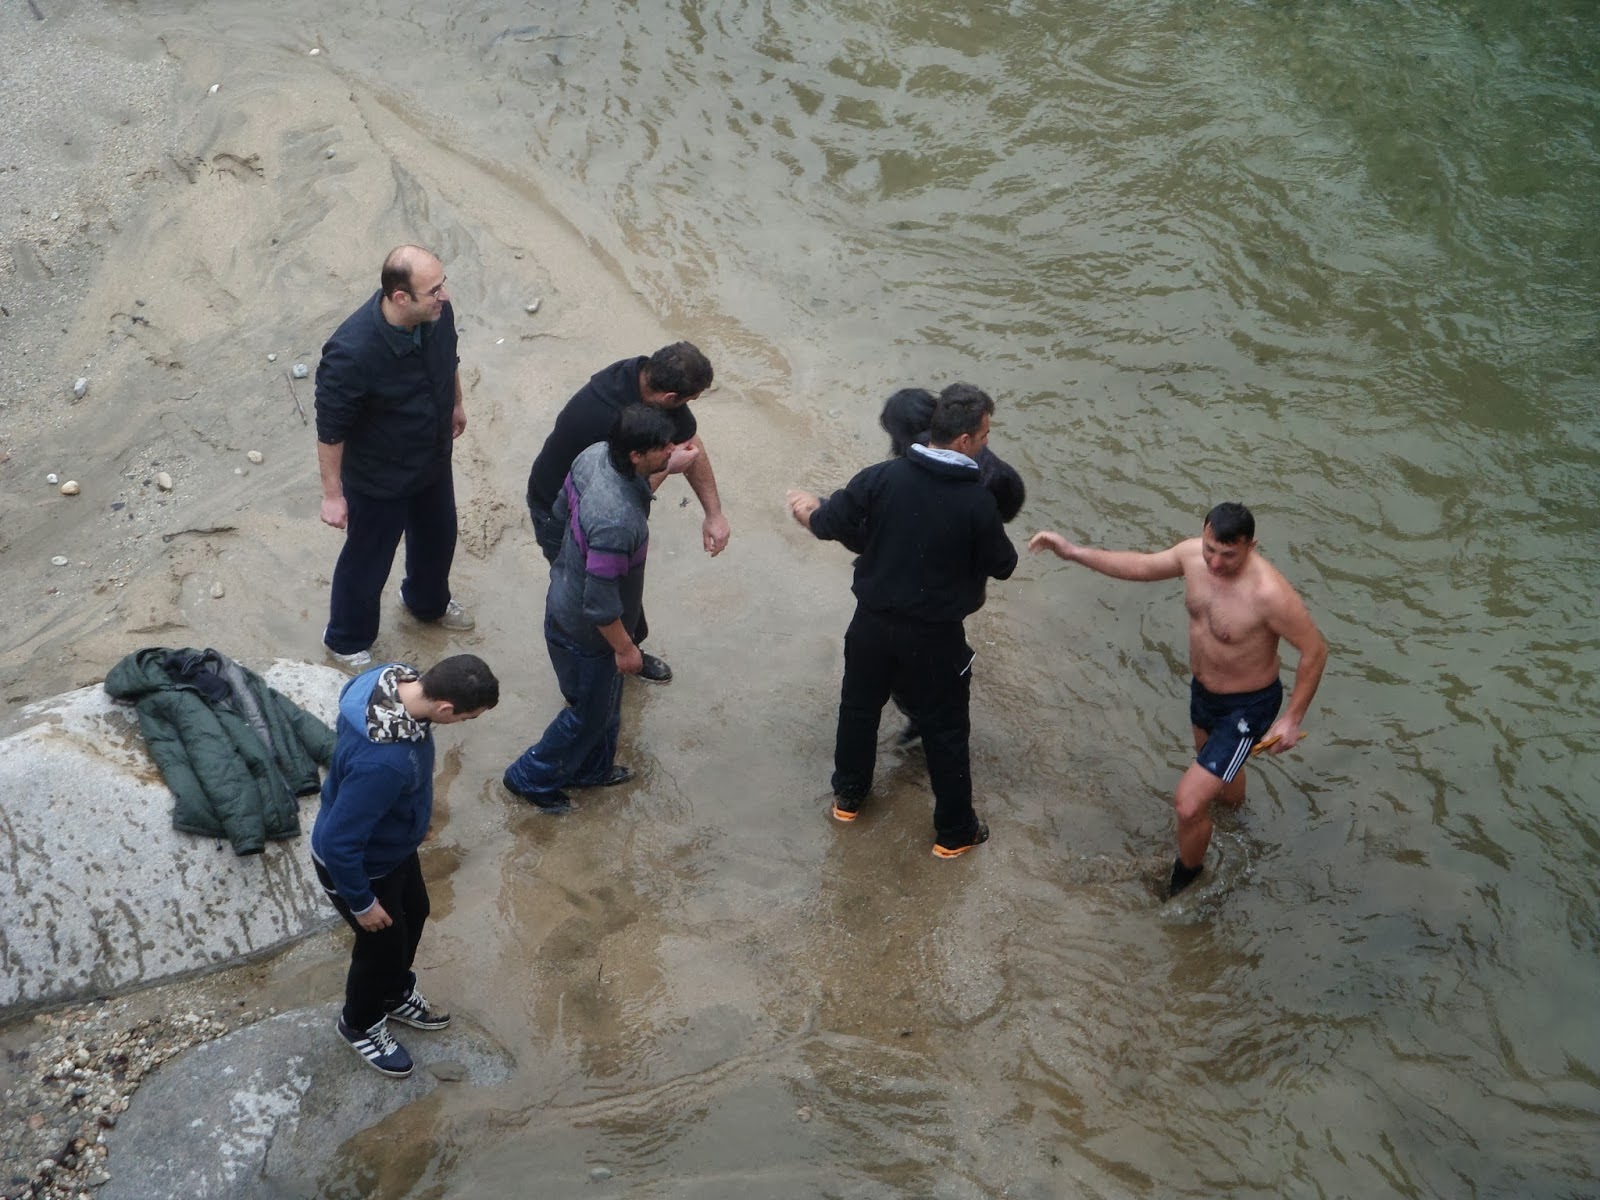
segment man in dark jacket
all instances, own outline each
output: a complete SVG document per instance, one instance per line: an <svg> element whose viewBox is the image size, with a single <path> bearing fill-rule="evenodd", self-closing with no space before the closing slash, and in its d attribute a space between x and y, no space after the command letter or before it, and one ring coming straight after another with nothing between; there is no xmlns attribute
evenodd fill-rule
<svg viewBox="0 0 1600 1200"><path fill-rule="evenodd" d="M672 441L678 449L661 472L651 480L652 489L659 486L666 474L683 473L704 510L702 534L705 551L714 557L724 549L731 533L722 512L714 473L689 404L712 384L714 370L705 355L691 343L681 342L661 348L652 355L621 360L597 373L566 403L531 468L526 496L536 538L547 561L554 563L560 550L564 529L552 512L563 483L578 453L608 437L620 411L639 402L668 414L673 423ZM645 653L640 677L653 682L670 682L672 669L658 657ZM638 637L642 641L649 627L642 617Z"/></svg>
<svg viewBox="0 0 1600 1200"><path fill-rule="evenodd" d="M643 656L637 644L642 622L642 599L649 540L650 478L661 470L673 451L674 423L662 410L638 403L621 411L608 439L586 449L575 458L554 510L565 531L549 580L544 627L547 649L566 705L549 724L539 741L527 749L503 774L505 788L547 814L563 814L574 808L564 788L617 785L632 777L630 769L616 764L622 677L640 672Z"/></svg>
<svg viewBox="0 0 1600 1200"><path fill-rule="evenodd" d="M788 493L791 515L821 540L862 537L863 550L855 566L853 589L859 603L845 639L845 672L841 691L833 778L835 819L853 822L873 782L881 709L892 693L902 697L922 735L935 802L935 857L954 858L988 839L988 826L973 812L969 757L969 697L973 653L964 636L963 619L984 604L986 580L1009 578L1017 562L1016 552L1006 535L993 495L981 484L976 458L987 442L994 401L972 385L956 384L943 390L933 412L928 446L912 445L904 456L868 467L826 501L796 489Z"/></svg>
<svg viewBox="0 0 1600 1200"><path fill-rule="evenodd" d="M353 669L368 666L379 629L381 597L401 538L406 541L406 568L400 591L401 604L418 619L454 630L472 629L474 620L452 596L449 577L458 532L451 460L452 444L467 428L458 371L457 336L443 266L432 253L408 244L392 251L382 265L380 290L343 322L323 348L316 376L316 415L322 522L347 534L333 574L325 645L336 660Z"/></svg>
<svg viewBox="0 0 1600 1200"><path fill-rule="evenodd" d="M401 663L374 668L350 681L341 692L336 744L311 842L315 870L332 903L356 934L337 1032L371 1066L390 1077L407 1077L414 1068L409 1054L388 1031L389 1018L423 1030L443 1029L450 1015L433 1008L417 989L413 961L430 908L417 850L428 831L433 809L434 744L430 727L473 719L498 704L499 683L483 660L466 654L446 658L423 674Z"/></svg>

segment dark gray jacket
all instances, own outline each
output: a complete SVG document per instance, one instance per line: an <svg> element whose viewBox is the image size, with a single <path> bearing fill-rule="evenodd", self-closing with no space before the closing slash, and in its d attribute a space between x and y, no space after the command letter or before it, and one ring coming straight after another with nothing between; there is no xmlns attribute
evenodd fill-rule
<svg viewBox="0 0 1600 1200"><path fill-rule="evenodd" d="M595 653L610 652L610 645L597 629L620 618L630 637L634 636L640 616L648 542L648 514L653 497L646 479L632 471L621 473L611 464L606 443L601 441L578 454L555 502L554 514L565 528L561 550L552 566L546 613L548 618L574 643Z"/></svg>

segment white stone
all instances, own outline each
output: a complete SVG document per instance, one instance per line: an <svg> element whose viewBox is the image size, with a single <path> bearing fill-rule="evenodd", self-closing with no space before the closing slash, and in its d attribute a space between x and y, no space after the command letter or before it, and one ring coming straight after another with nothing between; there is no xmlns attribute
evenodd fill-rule
<svg viewBox="0 0 1600 1200"><path fill-rule="evenodd" d="M62 566L68 565L70 560L65 556L57 555L51 559L52 565L59 567Z"/></svg>
<svg viewBox="0 0 1600 1200"><path fill-rule="evenodd" d="M268 362L275 362L277 359L277 355L274 353L268 353L267 358Z"/></svg>
<svg viewBox="0 0 1600 1200"><path fill-rule="evenodd" d="M321 52L320 48L311 48L308 52L309 56L318 56Z"/></svg>
<svg viewBox="0 0 1600 1200"><path fill-rule="evenodd" d="M525 312L531 315L538 311L542 303L542 298L536 298L525 305Z"/></svg>
<svg viewBox="0 0 1600 1200"><path fill-rule="evenodd" d="M225 585L220 581L215 581L210 588L210 594L213 599L222 599L225 595Z"/></svg>
<svg viewBox="0 0 1600 1200"><path fill-rule="evenodd" d="M264 462L264 456L260 451L252 450L247 452L246 457L251 463L258 464Z"/></svg>
<svg viewBox="0 0 1600 1200"><path fill-rule="evenodd" d="M47 483L54 485L60 482L59 476L54 472L47 474L46 479Z"/></svg>
<svg viewBox="0 0 1600 1200"><path fill-rule="evenodd" d="M220 84L212 84L208 90L208 94L212 95L217 94L220 88Z"/></svg>
<svg viewBox="0 0 1600 1200"><path fill-rule="evenodd" d="M86 377L80 377L75 380L72 389L73 393L76 398L81 398L86 394L89 384L89 379Z"/></svg>
<svg viewBox="0 0 1600 1200"><path fill-rule="evenodd" d="M298 363L293 366L291 373L295 379L303 379L307 378L309 371L306 365L302 363Z"/></svg>
<svg viewBox="0 0 1600 1200"><path fill-rule="evenodd" d="M325 159L331 159L335 157L336 152L332 147L325 149Z"/></svg>
<svg viewBox="0 0 1600 1200"><path fill-rule="evenodd" d="M172 478L168 473L163 471L157 474L156 479L156 484L161 491L172 491L174 484Z"/></svg>
<svg viewBox="0 0 1600 1200"><path fill-rule="evenodd" d="M79 495L80 487L77 481L69 480L60 485L60 491L62 495L69 496Z"/></svg>

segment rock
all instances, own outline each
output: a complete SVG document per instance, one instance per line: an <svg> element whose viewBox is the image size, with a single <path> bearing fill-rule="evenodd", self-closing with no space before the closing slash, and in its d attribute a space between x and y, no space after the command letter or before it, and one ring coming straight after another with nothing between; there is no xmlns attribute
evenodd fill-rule
<svg viewBox="0 0 1600 1200"><path fill-rule="evenodd" d="M334 158L336 153L334 149L330 147L325 150L325 158L330 159Z"/></svg>
<svg viewBox="0 0 1600 1200"><path fill-rule="evenodd" d="M542 303L542 298L536 298L525 305L525 312L531 315L538 311Z"/></svg>
<svg viewBox="0 0 1600 1200"><path fill-rule="evenodd" d="M49 473L46 477L47 483L54 485L60 482L59 476L55 473Z"/></svg>
<svg viewBox="0 0 1600 1200"><path fill-rule="evenodd" d="M612 1177L612 1170L603 1166L596 1166L589 1171L589 1177L592 1182L602 1182L608 1180Z"/></svg>
<svg viewBox="0 0 1600 1200"><path fill-rule="evenodd" d="M467 1078L466 1068L460 1063L448 1061L443 1061L431 1064L426 1068L434 1078L442 1082L460 1082Z"/></svg>
<svg viewBox="0 0 1600 1200"><path fill-rule="evenodd" d="M222 582L218 581L213 583L210 589L210 594L213 599L222 599L225 595L225 587Z"/></svg>
<svg viewBox="0 0 1600 1200"><path fill-rule="evenodd" d="M72 389L74 397L80 399L86 394L89 384L89 379L86 377L80 377L75 380Z"/></svg>
<svg viewBox="0 0 1600 1200"><path fill-rule="evenodd" d="M258 464L264 462L264 457L262 453L255 450L247 451L246 457L251 463Z"/></svg>
<svg viewBox="0 0 1600 1200"><path fill-rule="evenodd" d="M320 48L314 48L309 49L308 54L310 56L318 56L321 52Z"/></svg>
<svg viewBox="0 0 1600 1200"><path fill-rule="evenodd" d="M302 363L298 363L293 366L291 374L296 379L304 379L308 377L309 372L307 366Z"/></svg>
<svg viewBox="0 0 1600 1200"><path fill-rule="evenodd" d="M173 489L174 485L172 478L169 473L163 471L156 475L156 482L158 489L165 492L169 492Z"/></svg>
<svg viewBox="0 0 1600 1200"><path fill-rule="evenodd" d="M110 1181L112 1175L100 1169L87 1177L86 1181L89 1186L96 1187L101 1186Z"/></svg>
<svg viewBox="0 0 1600 1200"><path fill-rule="evenodd" d="M80 491L80 487L77 481L69 480L60 485L60 491L62 495L69 496L77 495Z"/></svg>
<svg viewBox="0 0 1600 1200"><path fill-rule="evenodd" d="M208 94L212 95L217 94L220 88L220 84L212 84L208 90Z"/></svg>
<svg viewBox="0 0 1600 1200"><path fill-rule="evenodd" d="M45 1118L42 1113L34 1113L28 1117L27 1122L29 1128L35 1131L42 1129L45 1123Z"/></svg>
<svg viewBox="0 0 1600 1200"><path fill-rule="evenodd" d="M813 1112L809 1106L800 1106L795 1111L795 1118L802 1123L809 1123L813 1117Z"/></svg>
<svg viewBox="0 0 1600 1200"><path fill-rule="evenodd" d="M269 363L277 361L277 355L274 353L267 353L267 359Z"/></svg>
<svg viewBox="0 0 1600 1200"><path fill-rule="evenodd" d="M236 467L233 473L237 476L243 476L247 474L247 469L240 467Z"/></svg>

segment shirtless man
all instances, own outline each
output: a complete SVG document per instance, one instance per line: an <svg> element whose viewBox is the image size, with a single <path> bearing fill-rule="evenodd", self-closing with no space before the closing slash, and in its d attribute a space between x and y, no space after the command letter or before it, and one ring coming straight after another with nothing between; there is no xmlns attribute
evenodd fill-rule
<svg viewBox="0 0 1600 1200"><path fill-rule="evenodd" d="M1276 755L1292 748L1302 737L1301 724L1317 690L1327 659L1327 645L1297 593L1278 570L1256 552L1254 517L1244 505L1225 501L1206 514L1201 537L1188 539L1160 552L1107 551L1073 544L1054 532L1037 532L1029 541L1030 551L1050 550L1060 557L1114 578L1139 582L1184 578L1192 673L1190 713L1197 756L1178 783L1174 799L1178 825L1178 848L1168 895L1178 894L1201 873L1212 830L1210 803L1218 798L1237 808L1245 797L1244 763L1257 742ZM1285 638L1300 654L1287 711L1277 716L1282 701L1278 645Z"/></svg>

